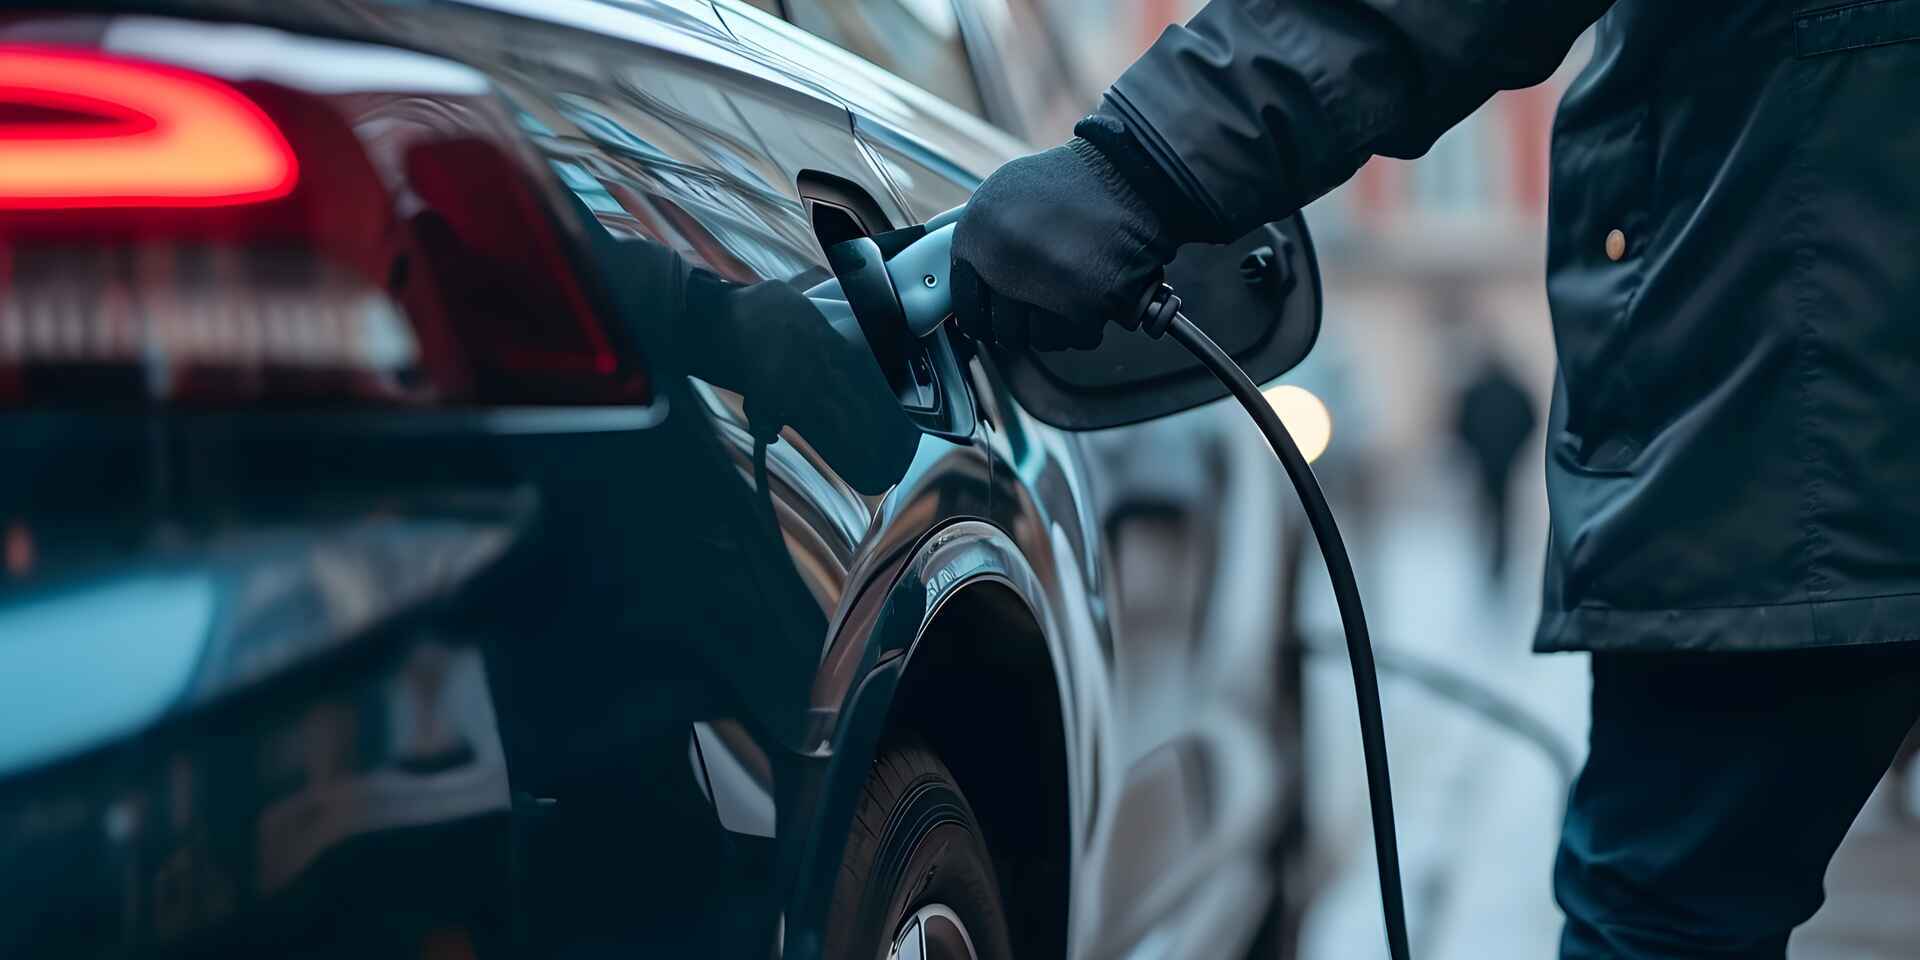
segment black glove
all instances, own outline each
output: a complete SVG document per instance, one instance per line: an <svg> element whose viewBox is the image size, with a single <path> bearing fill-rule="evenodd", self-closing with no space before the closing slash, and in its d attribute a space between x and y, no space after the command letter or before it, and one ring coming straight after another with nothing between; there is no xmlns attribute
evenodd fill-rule
<svg viewBox="0 0 1920 960"><path fill-rule="evenodd" d="M1015 349L1092 349L1100 344L1106 324L1137 310L1144 294L1157 283L1179 247L1155 211L1100 148L1077 136L1066 145L1010 162L982 183L958 224L953 241L954 310L962 332L976 339Z"/></svg>

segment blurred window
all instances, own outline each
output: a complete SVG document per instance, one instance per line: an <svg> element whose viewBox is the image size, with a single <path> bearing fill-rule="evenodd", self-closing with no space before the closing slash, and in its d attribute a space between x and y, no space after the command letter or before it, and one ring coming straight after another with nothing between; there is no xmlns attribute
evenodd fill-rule
<svg viewBox="0 0 1920 960"><path fill-rule="evenodd" d="M1051 20L1034 0L1008 0L1003 12L1007 22L990 24L997 46L1001 47L1006 89L1026 135L1037 142L1052 142L1067 139L1074 124L1092 109L1099 97L1077 74L1059 35L1053 30ZM983 12L996 11L997 4L982 5Z"/></svg>
<svg viewBox="0 0 1920 960"><path fill-rule="evenodd" d="M974 78L952 0L786 0L787 11L793 23L976 115L984 114L980 94Z"/></svg>
<svg viewBox="0 0 1920 960"><path fill-rule="evenodd" d="M1438 139L1422 162L1410 165L1412 204L1418 210L1435 213L1457 213L1490 212L1494 206L1491 183L1504 180L1493 167L1502 159L1498 139L1504 131L1490 116L1491 111L1477 111Z"/></svg>

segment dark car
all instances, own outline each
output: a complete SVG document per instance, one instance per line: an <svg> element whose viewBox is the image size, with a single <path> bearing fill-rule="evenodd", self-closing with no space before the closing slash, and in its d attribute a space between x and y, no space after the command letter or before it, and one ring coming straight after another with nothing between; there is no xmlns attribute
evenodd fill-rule
<svg viewBox="0 0 1920 960"><path fill-rule="evenodd" d="M1169 345L1115 334L1101 351L1069 357L985 356L943 330L918 341L847 307L847 240L896 251L1023 145L976 114L1020 128L1059 108L982 70L1035 42L1042 22L1020 4L788 0L770 13L730 0L399 0L102 2L0 12L0 956L1226 957L1246 953L1277 902L1272 856L1297 758L1277 709L1273 611L1243 604L1230 629L1155 622L1169 608L1200 618L1233 568L1223 547L1154 533L1207 486L1204 456L1170 448L1159 485L1122 482L1095 453L1154 441L1129 425L1219 396ZM1317 278L1303 228L1293 221L1246 241L1280 250L1243 275L1242 248L1193 255L1182 291L1249 318L1215 330L1263 378L1294 362L1317 324ZM959 108L783 19L855 47L860 24L917 23L927 42L893 64Z"/></svg>

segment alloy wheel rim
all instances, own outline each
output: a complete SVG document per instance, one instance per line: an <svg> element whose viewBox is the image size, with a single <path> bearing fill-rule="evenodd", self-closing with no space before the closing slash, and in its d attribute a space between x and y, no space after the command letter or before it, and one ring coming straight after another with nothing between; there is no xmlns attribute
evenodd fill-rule
<svg viewBox="0 0 1920 960"><path fill-rule="evenodd" d="M888 960L978 960L965 924L953 910L942 904L930 904L919 909L901 924L888 955Z"/></svg>

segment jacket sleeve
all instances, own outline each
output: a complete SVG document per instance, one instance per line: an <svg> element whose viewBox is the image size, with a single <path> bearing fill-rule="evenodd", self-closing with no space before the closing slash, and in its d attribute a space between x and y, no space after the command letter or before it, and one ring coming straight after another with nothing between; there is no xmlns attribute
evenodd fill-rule
<svg viewBox="0 0 1920 960"><path fill-rule="evenodd" d="M1170 28L1110 89L1100 111L1123 122L1175 189L1206 213L1210 235L1182 239L1223 241L1293 212L1346 180L1372 155L1414 158L1499 90L1531 86L1549 77L1581 33L1604 13L1614 0L1212 0L1190 23Z"/></svg>

